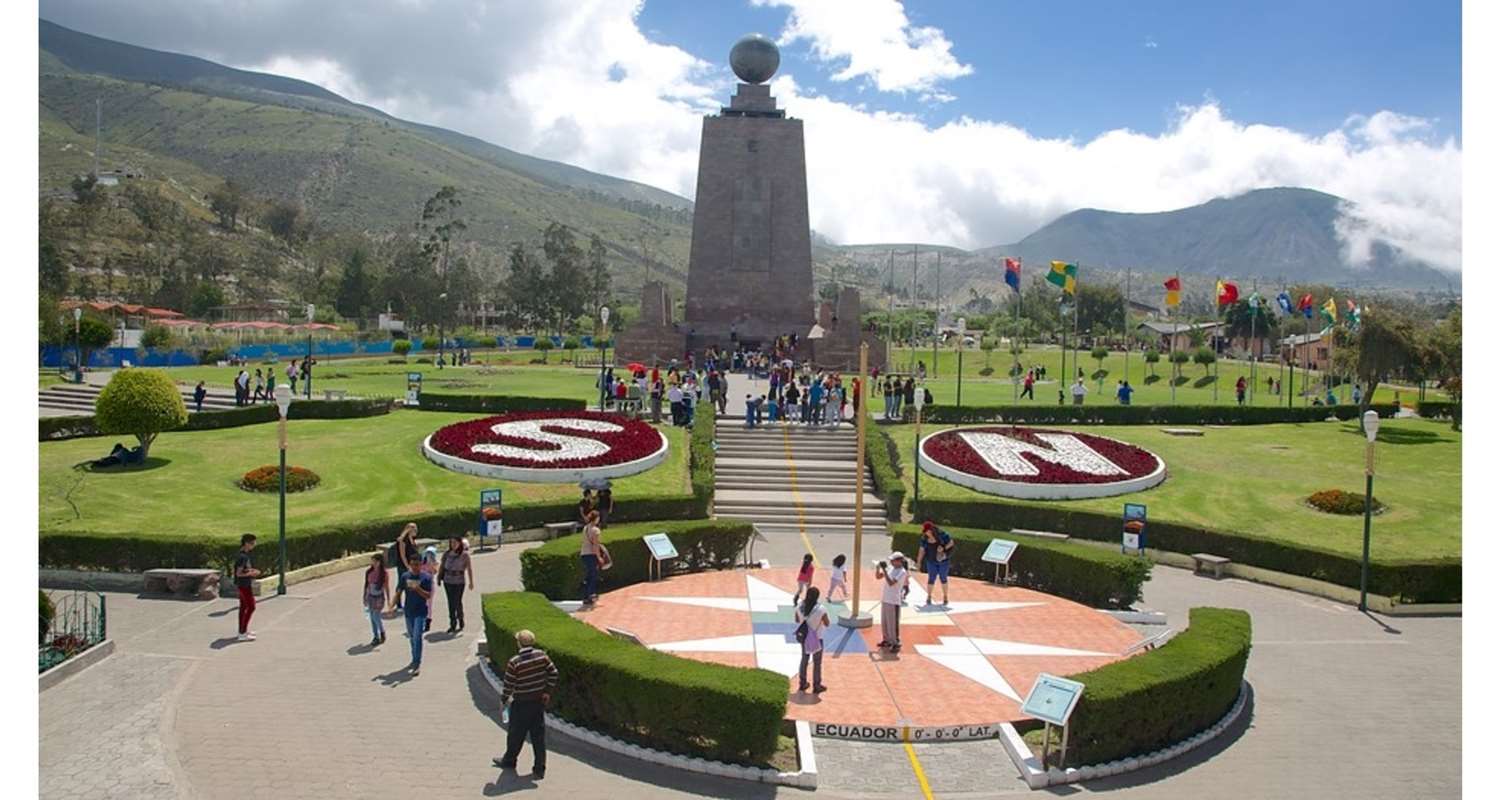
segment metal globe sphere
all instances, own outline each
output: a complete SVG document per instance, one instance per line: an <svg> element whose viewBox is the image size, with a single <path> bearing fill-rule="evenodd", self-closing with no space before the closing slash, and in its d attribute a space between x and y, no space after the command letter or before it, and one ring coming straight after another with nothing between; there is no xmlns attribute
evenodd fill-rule
<svg viewBox="0 0 1500 800"><path fill-rule="evenodd" d="M772 41L760 34L747 34L739 39L733 46L730 53L730 64L737 77L746 83L757 84L766 82L773 76L779 66L780 59L778 47Z"/></svg>

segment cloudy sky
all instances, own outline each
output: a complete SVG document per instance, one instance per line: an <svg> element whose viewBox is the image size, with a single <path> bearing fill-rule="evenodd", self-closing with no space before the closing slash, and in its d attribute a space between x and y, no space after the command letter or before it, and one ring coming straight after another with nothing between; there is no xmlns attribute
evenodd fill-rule
<svg viewBox="0 0 1500 800"><path fill-rule="evenodd" d="M1237 3L974 3L883 0L516 0L501 2L438 0L173 0L41 0L41 17L95 35L305 79L400 117L459 130L517 150L693 195L701 117L715 112L734 89L726 52L739 33L761 31L781 44L783 65L771 85L782 107L806 122L812 226L840 242L918 241L974 247L1013 242L1062 213L1084 207L1143 212L1178 208L1264 186L1306 186L1349 198L1358 208L1343 224L1350 262L1358 264L1375 238L1450 270L1461 266L1460 8L1456 0L1418 4L1382 0Z"/></svg>

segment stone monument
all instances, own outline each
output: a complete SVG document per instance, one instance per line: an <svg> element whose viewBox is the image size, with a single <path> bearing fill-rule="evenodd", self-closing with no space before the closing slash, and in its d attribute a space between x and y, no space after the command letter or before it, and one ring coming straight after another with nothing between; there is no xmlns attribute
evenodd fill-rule
<svg viewBox="0 0 1500 800"><path fill-rule="evenodd" d="M814 358L819 365L849 369L856 361L860 339L858 291L845 288L836 309L839 324L818 326L814 315L811 236L808 207L803 121L786 117L765 85L780 64L776 44L755 33L741 38L732 48L729 62L740 82L729 106L703 120L684 319L675 325L653 309L672 306L659 283L646 286L642 321L620 335L618 356L624 361L679 358L688 350L699 354L708 347L756 349L782 335L796 334L799 338L798 358ZM884 343L866 336L880 350L871 363L884 363ZM827 338L817 346L806 344L810 332Z"/></svg>

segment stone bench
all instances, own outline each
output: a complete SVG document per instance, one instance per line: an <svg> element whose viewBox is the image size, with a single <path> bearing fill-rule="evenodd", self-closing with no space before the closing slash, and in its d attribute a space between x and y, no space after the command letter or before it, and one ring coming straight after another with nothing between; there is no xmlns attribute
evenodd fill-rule
<svg viewBox="0 0 1500 800"><path fill-rule="evenodd" d="M346 400L347 390L339 389L324 389L323 393L325 401L340 400Z"/></svg>
<svg viewBox="0 0 1500 800"><path fill-rule="evenodd" d="M221 573L214 569L189 569L160 568L145 571L144 576L144 593L184 595L200 600L211 600L218 597Z"/></svg>
<svg viewBox="0 0 1500 800"><path fill-rule="evenodd" d="M1022 529L1011 529L1010 533L1014 535L1056 540L1067 540L1071 537L1066 534L1045 531L1041 531Z"/></svg>
<svg viewBox="0 0 1500 800"><path fill-rule="evenodd" d="M581 523L574 521L560 522L546 523L542 526L548 533L548 539L554 539L564 536L573 534L581 529Z"/></svg>
<svg viewBox="0 0 1500 800"><path fill-rule="evenodd" d="M1195 564L1194 570L1195 574L1200 574L1205 567L1210 568L1215 578L1221 579L1224 567L1232 563L1230 559L1224 557L1203 553L1198 553L1191 556L1194 560Z"/></svg>

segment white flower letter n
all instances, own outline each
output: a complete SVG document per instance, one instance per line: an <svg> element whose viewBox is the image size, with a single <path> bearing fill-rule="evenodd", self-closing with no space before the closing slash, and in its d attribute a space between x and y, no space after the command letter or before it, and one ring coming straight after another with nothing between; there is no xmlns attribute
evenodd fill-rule
<svg viewBox="0 0 1500 800"><path fill-rule="evenodd" d="M1051 447L1043 447L996 433L982 432L961 432L960 437L1001 476L1035 476L1040 471L1021 454L1030 454L1043 460L1081 473L1101 476L1130 474L1094 450L1072 435L1053 433L1039 433L1033 434Z"/></svg>

